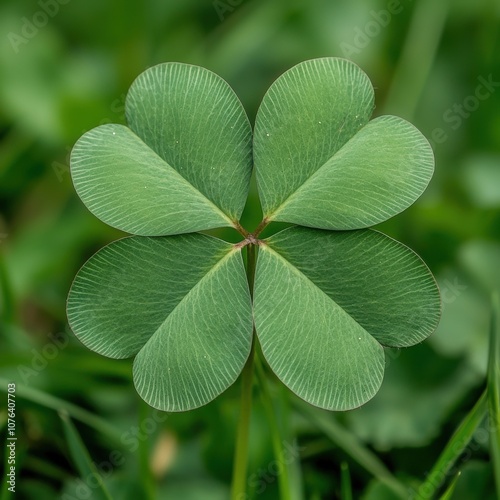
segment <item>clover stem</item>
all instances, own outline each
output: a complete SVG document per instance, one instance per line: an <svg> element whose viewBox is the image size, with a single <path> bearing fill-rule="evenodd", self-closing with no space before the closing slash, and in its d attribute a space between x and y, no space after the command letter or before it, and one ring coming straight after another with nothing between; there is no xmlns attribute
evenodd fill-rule
<svg viewBox="0 0 500 500"><path fill-rule="evenodd" d="M260 234L267 226L270 222L270 221L266 216L260 223L256 229L253 233L253 235L256 239Z"/></svg>
<svg viewBox="0 0 500 500"><path fill-rule="evenodd" d="M150 439L140 440L138 446L139 465L144 489L143 493L147 500L154 500L156 497L155 486L155 482L150 464L149 449ZM151 407L141 401L139 409L139 426L142 427L144 422L151 417Z"/></svg>
<svg viewBox="0 0 500 500"><path fill-rule="evenodd" d="M233 221L233 227L245 238L247 238L248 237L250 233L241 225L239 221Z"/></svg>
<svg viewBox="0 0 500 500"><path fill-rule="evenodd" d="M247 246L247 266L246 270L248 283L251 297L253 302L253 296L255 276L256 264L256 248L257 241L254 242L256 243L252 243Z"/></svg>
<svg viewBox="0 0 500 500"><path fill-rule="evenodd" d="M231 496L232 500L238 500L242 498L246 498L247 476L248 458L249 432L252 398L255 343L255 327L252 333L252 345L248 359L242 373L241 399L240 414L238 422L233 470L233 476ZM251 295L253 299L253 288L255 272L256 258L256 248L254 244L247 245L247 278Z"/></svg>
<svg viewBox="0 0 500 500"><path fill-rule="evenodd" d="M281 465L278 476L278 480L281 500L291 500L290 484L288 466L288 461L285 457L283 449L281 435L275 413L271 394L269 390L266 374L260 358L256 356L255 364L262 402L265 410L271 433L272 443L274 455L276 462Z"/></svg>
<svg viewBox="0 0 500 500"><path fill-rule="evenodd" d="M240 412L238 423L235 454L234 459L232 489L231 496L232 500L238 500L242 498L246 498L248 455L249 429L252 399L254 348L252 343L250 355L244 368L242 374L242 388Z"/></svg>

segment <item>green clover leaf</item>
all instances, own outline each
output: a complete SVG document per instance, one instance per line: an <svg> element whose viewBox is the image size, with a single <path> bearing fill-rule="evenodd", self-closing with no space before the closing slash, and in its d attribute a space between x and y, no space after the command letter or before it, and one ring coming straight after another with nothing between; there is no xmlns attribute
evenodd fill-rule
<svg viewBox="0 0 500 500"><path fill-rule="evenodd" d="M100 126L83 135L76 144L71 155L71 172L76 191L92 213L107 224L135 235L154 236L185 233L231 225L240 218L247 197L252 167L251 128L242 105L228 84L215 74L203 68L184 64L168 63L155 66L141 74L132 85L126 98L126 115L130 128L112 124Z"/></svg>
<svg viewBox="0 0 500 500"><path fill-rule="evenodd" d="M382 116L369 122L374 106L374 91L369 79L359 67L344 59L324 58L304 62L289 70L273 84L263 99L256 119L254 144L255 166L264 215L267 220L287 222L325 229L343 230L364 228L385 221L410 206L422 193L432 177L434 166L433 153L427 140L413 125L398 117Z"/></svg>
<svg viewBox="0 0 500 500"><path fill-rule="evenodd" d="M274 235L261 246L257 264L254 309L256 330L265 356L272 370L294 392L307 401L322 408L342 410L358 407L374 396L381 384L384 370L384 347L407 347L422 341L434 330L440 316L439 293L431 273L418 256L405 246L374 230L335 232L299 227L292 227Z"/></svg>
<svg viewBox="0 0 500 500"><path fill-rule="evenodd" d="M299 64L277 79L264 98L257 115L252 147L252 132L244 110L228 84L206 69L170 62L148 69L134 81L126 100L128 126L104 125L85 134L76 144L71 157L71 170L76 190L89 209L104 222L133 234L102 249L85 264L75 279L68 298L68 318L73 331L86 346L103 355L115 358L135 357L133 373L136 390L147 403L161 410L184 411L209 403L235 381L250 356L254 330L270 368L295 394L314 405L335 411L358 407L375 395L383 379L385 347L408 347L424 340L436 328L440 313L440 297L434 278L420 258L407 247L367 227L390 218L411 205L425 189L433 173L433 154L425 138L411 124L397 117L383 116L369 121L374 105L373 88L368 78L353 62L327 57ZM253 160L265 218L258 231L250 234L238 224L248 192ZM236 246L196 231L233 225L245 238ZM261 241L260 229L274 220L298 224ZM243 254L248 253L246 274ZM256 269L253 250L258 249Z"/></svg>
<svg viewBox="0 0 500 500"><path fill-rule="evenodd" d="M136 357L134 363L134 381L139 394L153 407L170 411L179 411L195 408L209 402L234 382L241 371L249 354L252 336L252 314L250 297L240 250L221 240L200 233L165 238L129 237L112 243L101 250L88 261L79 273L73 285L68 302L68 318L73 329L84 344L98 353L114 358Z"/></svg>

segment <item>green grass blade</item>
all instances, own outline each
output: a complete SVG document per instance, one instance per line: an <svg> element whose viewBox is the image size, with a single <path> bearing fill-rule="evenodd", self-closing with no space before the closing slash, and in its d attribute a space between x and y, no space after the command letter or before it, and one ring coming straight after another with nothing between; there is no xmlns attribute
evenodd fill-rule
<svg viewBox="0 0 500 500"><path fill-rule="evenodd" d="M63 428L71 457L79 473L81 478L88 486L93 488L93 498L103 498L107 500L113 500L107 489L98 470L93 462L87 449L76 428L66 412L62 411L59 414L63 424Z"/></svg>
<svg viewBox="0 0 500 500"><path fill-rule="evenodd" d="M35 471L46 479L61 483L69 479L70 475L66 469L60 467L56 464L50 462L43 458L32 455L26 458L25 465L26 469Z"/></svg>
<svg viewBox="0 0 500 500"><path fill-rule="evenodd" d="M386 484L393 492L402 498L408 499L408 490L389 470L379 458L373 453L362 445L356 437L350 432L337 423L329 414L299 400L294 400L294 403L299 411L339 447L375 477Z"/></svg>
<svg viewBox="0 0 500 500"><path fill-rule="evenodd" d="M121 433L114 427L105 420L94 414L82 408L64 400L51 395L37 389L31 388L22 384L16 384L16 397L28 400L32 402L57 411L66 411L69 416L91 427L100 433L110 438L117 443L121 443ZM7 392L7 385L10 381L0 377L0 391Z"/></svg>
<svg viewBox="0 0 500 500"><path fill-rule="evenodd" d="M351 480L348 463L343 461L341 464L341 496L342 500L353 500L352 491Z"/></svg>
<svg viewBox="0 0 500 500"><path fill-rule="evenodd" d="M428 0L417 2L413 11L411 22L406 35L399 60L386 99L384 107L384 112L392 113L397 111L397 114L409 118L415 114L422 92L427 81L443 34L451 4L449 0L442 1L438 3ZM418 76L413 70L416 66L420 69ZM425 28L426 36L422 40L421 33Z"/></svg>
<svg viewBox="0 0 500 500"><path fill-rule="evenodd" d="M500 498L500 326L499 322L500 314L500 301L498 293L494 293L492 300L492 314L490 336L488 376L488 387L487 391L488 395L489 422L490 440L490 449L496 487L498 497Z"/></svg>
<svg viewBox="0 0 500 500"><path fill-rule="evenodd" d="M415 497L418 500L422 500L432 498L442 483L442 478L446 478L449 474L451 469L471 440L477 428L484 419L487 413L488 408L487 393L485 391L472 409L464 419L447 444L430 472L425 480L419 488Z"/></svg>
<svg viewBox="0 0 500 500"><path fill-rule="evenodd" d="M446 490L440 498L440 500L451 500L452 497L456 487L456 485L461 474L460 470L455 477Z"/></svg>

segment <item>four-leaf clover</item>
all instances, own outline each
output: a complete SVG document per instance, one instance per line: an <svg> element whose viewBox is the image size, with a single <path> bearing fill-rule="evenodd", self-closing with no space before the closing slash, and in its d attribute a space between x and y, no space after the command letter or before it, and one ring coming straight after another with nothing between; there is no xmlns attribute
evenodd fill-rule
<svg viewBox="0 0 500 500"><path fill-rule="evenodd" d="M161 64L144 71L133 84L125 101L128 127L113 124L100 126L83 135L71 154L71 171L76 191L90 210L105 223L132 234L103 248L85 264L76 277L68 298L68 319L75 334L90 349L113 358L135 357L132 376L139 395L153 407L169 411L189 410L210 402L236 380L250 354L254 328L269 367L296 395L317 406L333 410L353 409L369 400L379 389L384 372L384 347L408 347L425 339L436 328L440 313L439 293L432 275L420 258L407 247L368 227L386 220L410 206L421 194L432 177L434 162L430 145L416 128L400 118L385 115L369 122L374 106L374 91L369 79L358 66L344 59L326 58L302 62L273 82L258 111L254 131L239 100L225 81L204 68L178 63ZM264 240L240 227L239 221L245 203L254 166L264 215L260 228L274 221L296 224ZM227 225L241 231L245 240L235 245L198 232ZM254 282L246 276L243 253L249 248L259 248Z"/></svg>

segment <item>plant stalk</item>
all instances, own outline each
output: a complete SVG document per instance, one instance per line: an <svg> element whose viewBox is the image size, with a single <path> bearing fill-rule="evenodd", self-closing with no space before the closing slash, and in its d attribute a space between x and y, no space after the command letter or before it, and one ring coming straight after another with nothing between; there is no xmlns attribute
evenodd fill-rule
<svg viewBox="0 0 500 500"><path fill-rule="evenodd" d="M257 227L253 233L253 234L256 239L265 228L266 228L269 223L270 222L268 218L264 218L261 222Z"/></svg>
<svg viewBox="0 0 500 500"><path fill-rule="evenodd" d="M150 448L149 450L150 439L140 440L139 443L138 453L139 457L139 467L141 472L144 497L148 500L153 500L156 498L155 489L155 481L150 462ZM146 404L141 402L139 409L139 420L138 425L142 428L142 423L146 421L150 416L151 407Z"/></svg>
<svg viewBox="0 0 500 500"><path fill-rule="evenodd" d="M254 283L255 279L256 261L256 244L249 244L247 247L247 278L251 297L253 302Z"/></svg>
<svg viewBox="0 0 500 500"><path fill-rule="evenodd" d="M248 359L242 373L242 385L240 413L238 424L236 440L236 445L233 469L233 478L231 490L231 500L238 500L245 498L247 485L248 451L249 445L249 433L252 397L254 362L255 343L254 339L255 335L255 329L253 329L252 340L252 345ZM256 258L256 246L250 243L247 247L247 278L249 286L250 294L253 300L253 290L255 274Z"/></svg>
<svg viewBox="0 0 500 500"><path fill-rule="evenodd" d="M247 238L250 233L241 225L239 221L233 221L233 227L245 238Z"/></svg>
<svg viewBox="0 0 500 500"><path fill-rule="evenodd" d="M266 413L272 437L272 442L275 459L281 466L278 476L278 480L281 500L291 500L292 497L290 489L290 484L288 466L288 462L284 455L282 443L281 435L275 413L271 394L268 386L266 374L259 358L256 358L256 367L263 406Z"/></svg>

